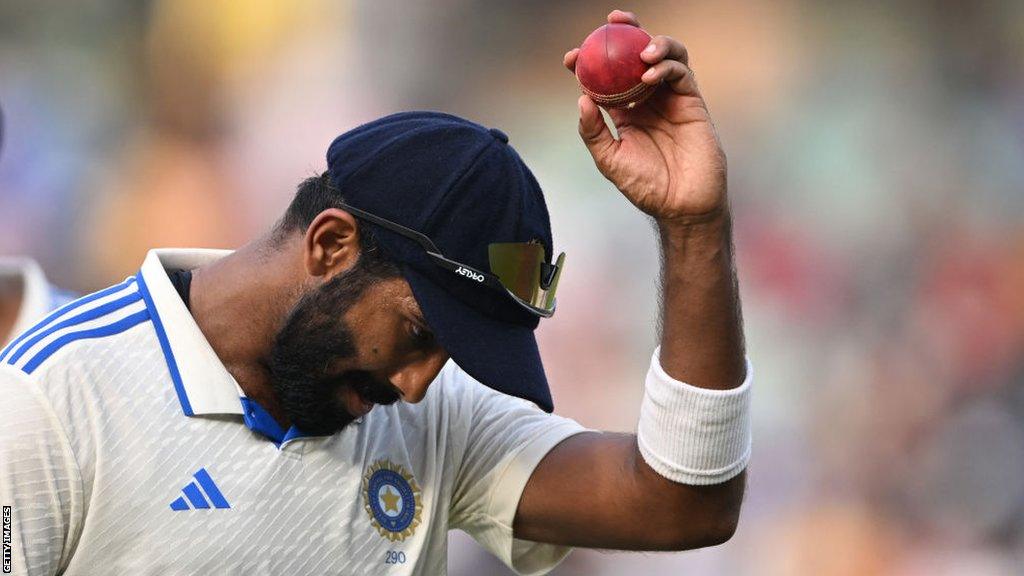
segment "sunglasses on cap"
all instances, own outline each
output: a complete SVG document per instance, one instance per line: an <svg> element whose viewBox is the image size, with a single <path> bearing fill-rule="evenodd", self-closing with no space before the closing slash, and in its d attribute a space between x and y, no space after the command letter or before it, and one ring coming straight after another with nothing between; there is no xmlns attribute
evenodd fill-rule
<svg viewBox="0 0 1024 576"><path fill-rule="evenodd" d="M489 263L491 272L485 272L445 257L434 243L424 234L352 206L342 203L339 207L356 216L417 242L422 247L433 262L445 269L474 281L505 292L518 304L535 315L547 318L554 314L556 303L555 293L564 263L565 253L561 253L554 264L547 263L543 245L535 242L491 243L488 248Z"/></svg>

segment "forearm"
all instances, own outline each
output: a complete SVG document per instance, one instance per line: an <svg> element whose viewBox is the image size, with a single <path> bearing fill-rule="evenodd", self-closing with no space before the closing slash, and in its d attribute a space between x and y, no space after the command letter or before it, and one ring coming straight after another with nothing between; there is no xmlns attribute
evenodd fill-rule
<svg viewBox="0 0 1024 576"><path fill-rule="evenodd" d="M681 550L717 544L729 539L736 528L745 484L744 468L749 454L749 425L746 389L736 389L745 376L743 343L728 218L724 216L659 227L663 250L663 284L661 373L650 371L637 437L607 434L580 434L555 447L534 471L521 500L515 526L517 537L564 544L644 550ZM580 491L603 506L579 508ZM699 390L686 384L727 390Z"/></svg>
<svg viewBox="0 0 1024 576"><path fill-rule="evenodd" d="M669 376L699 387L714 389L735 388L743 382L745 375L744 348L741 311L733 255L730 212L725 208L718 214L705 218L658 224L662 255L661 281L662 297L660 322L661 366Z"/></svg>
<svg viewBox="0 0 1024 576"><path fill-rule="evenodd" d="M707 540L730 536L738 521L745 479L744 471L749 454L749 385L737 388L747 379L741 316L733 258L730 215L726 208L714 216L684 223L659 224L662 253L661 349L653 358L639 424L638 439L643 465L658 475L646 475L646 483L676 505L664 508L665 515L680 526L679 542L700 545ZM694 518L702 520L694 532Z"/></svg>

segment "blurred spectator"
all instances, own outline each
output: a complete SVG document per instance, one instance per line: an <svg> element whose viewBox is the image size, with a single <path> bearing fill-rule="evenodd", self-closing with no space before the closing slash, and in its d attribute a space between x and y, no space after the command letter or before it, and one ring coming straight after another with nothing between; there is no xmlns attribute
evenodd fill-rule
<svg viewBox="0 0 1024 576"><path fill-rule="evenodd" d="M55 287L48 282L42 270L36 262L28 258L0 257L0 349L15 337L44 318L48 312L73 300L76 296L72 293Z"/></svg>

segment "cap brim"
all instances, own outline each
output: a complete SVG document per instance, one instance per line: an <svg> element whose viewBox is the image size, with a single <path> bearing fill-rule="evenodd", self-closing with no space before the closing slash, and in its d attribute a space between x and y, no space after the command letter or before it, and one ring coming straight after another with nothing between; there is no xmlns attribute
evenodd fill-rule
<svg viewBox="0 0 1024 576"><path fill-rule="evenodd" d="M456 363L468 374L490 388L509 395L529 400L546 412L553 412L553 403L533 330L528 327L492 319L459 300L412 267L402 264L402 271L429 325L440 343Z"/></svg>

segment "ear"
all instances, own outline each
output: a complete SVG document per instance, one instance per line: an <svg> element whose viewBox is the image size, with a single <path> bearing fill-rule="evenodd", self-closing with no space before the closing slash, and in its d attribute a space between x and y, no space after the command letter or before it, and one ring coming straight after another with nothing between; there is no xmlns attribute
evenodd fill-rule
<svg viewBox="0 0 1024 576"><path fill-rule="evenodd" d="M303 254L305 269L310 276L321 277L326 280L348 269L356 263L360 250L359 230L357 220L346 211L335 208L329 208L318 214L307 228L303 243Z"/></svg>

